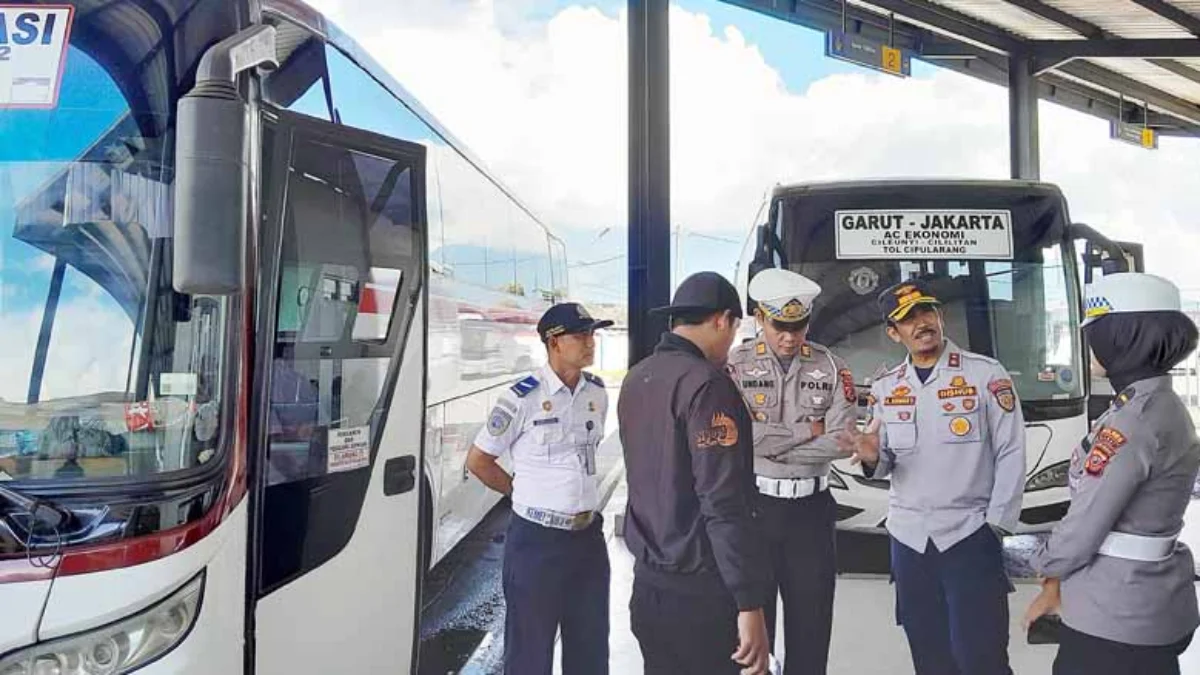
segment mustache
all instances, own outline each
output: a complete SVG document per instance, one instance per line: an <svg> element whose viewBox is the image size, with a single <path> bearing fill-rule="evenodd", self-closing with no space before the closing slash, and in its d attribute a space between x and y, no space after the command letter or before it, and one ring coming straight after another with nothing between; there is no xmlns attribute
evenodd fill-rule
<svg viewBox="0 0 1200 675"><path fill-rule="evenodd" d="M914 338L918 338L922 337L926 335L931 335L936 334L936 328L929 326L918 327L918 328L914 330L913 335Z"/></svg>

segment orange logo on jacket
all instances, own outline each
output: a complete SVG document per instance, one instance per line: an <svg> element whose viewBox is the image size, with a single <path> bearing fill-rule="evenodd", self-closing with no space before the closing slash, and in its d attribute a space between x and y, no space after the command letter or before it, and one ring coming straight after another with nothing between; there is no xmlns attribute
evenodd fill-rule
<svg viewBox="0 0 1200 675"><path fill-rule="evenodd" d="M697 448L703 449L715 446L726 447L733 447L738 441L738 432L736 424L732 418L723 412L716 412L713 417L711 427L702 431L697 435L696 444Z"/></svg>

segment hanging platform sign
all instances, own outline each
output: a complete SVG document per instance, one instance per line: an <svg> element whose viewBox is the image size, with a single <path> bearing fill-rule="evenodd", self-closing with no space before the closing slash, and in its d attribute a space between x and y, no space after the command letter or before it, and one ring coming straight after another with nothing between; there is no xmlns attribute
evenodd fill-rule
<svg viewBox="0 0 1200 675"><path fill-rule="evenodd" d="M1007 210L840 210L835 212L837 259L900 259L904 260L937 259L962 260L970 259L1011 260L1013 256L1012 214Z"/></svg>
<svg viewBox="0 0 1200 675"><path fill-rule="evenodd" d="M825 56L853 63L901 77L911 77L911 51L869 40L861 36L838 31L828 31L826 35Z"/></svg>
<svg viewBox="0 0 1200 675"><path fill-rule="evenodd" d="M1126 123L1119 120L1110 120L1110 138L1121 141L1147 149L1158 149L1158 135L1153 129L1133 124Z"/></svg>

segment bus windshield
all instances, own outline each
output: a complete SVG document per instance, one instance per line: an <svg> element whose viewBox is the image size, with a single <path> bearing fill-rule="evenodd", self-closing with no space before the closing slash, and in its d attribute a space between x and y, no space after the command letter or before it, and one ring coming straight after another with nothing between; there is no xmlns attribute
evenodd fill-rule
<svg viewBox="0 0 1200 675"><path fill-rule="evenodd" d="M1020 204L1038 203L1036 218L1023 218L1022 208L1012 207L1012 251L1010 259L955 258L953 253L927 258L911 255L927 243L898 249L895 256L838 256L832 234L833 218L812 220L812 211L788 201L774 211L790 268L822 285L809 338L830 348L847 361L858 382L865 383L906 358L905 348L889 339L877 303L878 292L901 281L919 279L928 284L941 302L946 337L962 348L998 359L1011 374L1021 399L1033 408L1035 418L1054 417L1054 403L1081 402L1083 393L1077 282L1071 247L1062 225L1065 215L1046 205L1054 200L1026 197Z"/></svg>
<svg viewBox="0 0 1200 675"><path fill-rule="evenodd" d="M96 53L106 42L94 37L86 44L61 45L59 90L32 106L12 98L0 99L0 344L0 481L92 480L142 480L155 475L190 469L212 460L218 447L222 368L227 307L224 298L177 295L171 283L173 85L150 58L133 75L112 65L127 62L125 54Z"/></svg>

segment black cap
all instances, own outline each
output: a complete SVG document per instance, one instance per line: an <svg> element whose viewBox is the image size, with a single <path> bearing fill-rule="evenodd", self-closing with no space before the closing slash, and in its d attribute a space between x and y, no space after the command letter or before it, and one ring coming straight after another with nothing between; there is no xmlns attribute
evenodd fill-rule
<svg viewBox="0 0 1200 675"><path fill-rule="evenodd" d="M700 272L687 277L677 288L671 305L652 309L651 314L697 314L729 311L739 318L743 316L741 301L733 284L716 272Z"/></svg>
<svg viewBox="0 0 1200 675"><path fill-rule="evenodd" d="M562 303L553 306L543 314L537 326L537 331L543 342L547 341L551 337L569 334L582 333L592 330L606 328L612 326L614 322L610 320L595 320L582 305L575 303Z"/></svg>
<svg viewBox="0 0 1200 675"><path fill-rule="evenodd" d="M896 284L883 291L878 297L878 303L885 320L892 321L901 321L915 307L919 305L940 305L941 303L923 282L916 280L912 280Z"/></svg>

